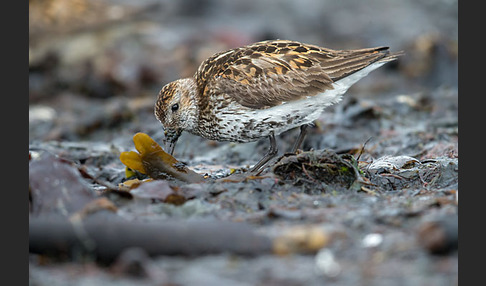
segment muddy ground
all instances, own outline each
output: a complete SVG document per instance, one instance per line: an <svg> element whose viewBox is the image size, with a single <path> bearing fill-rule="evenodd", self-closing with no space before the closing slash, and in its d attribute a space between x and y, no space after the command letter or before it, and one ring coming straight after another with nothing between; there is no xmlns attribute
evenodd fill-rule
<svg viewBox="0 0 486 286"><path fill-rule="evenodd" d="M29 283L36 285L324 285L458 285L458 58L457 1L443 0L425 1L229 1L217 0L195 1L68 1L29 1ZM120 158L121 152L135 150L132 136L141 131L162 144L162 129L152 112L158 90L167 82L192 75L201 61L216 52L261 40L275 38L296 40L338 49L387 45L394 51L404 50L405 56L373 72L350 89L341 103L327 109L308 133L301 152L287 154L299 130L288 131L277 138L279 158L259 176L241 180L223 180L231 173L242 173L261 158L268 148L268 141L240 144L210 141L184 133L175 150L175 157L206 178L203 183L158 180L140 185L128 192L116 188L128 178Z"/></svg>

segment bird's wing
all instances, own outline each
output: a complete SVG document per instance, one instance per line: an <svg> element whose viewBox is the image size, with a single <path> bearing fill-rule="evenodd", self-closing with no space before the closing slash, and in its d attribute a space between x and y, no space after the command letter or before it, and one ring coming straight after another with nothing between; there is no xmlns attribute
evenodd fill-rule
<svg viewBox="0 0 486 286"><path fill-rule="evenodd" d="M284 102L296 100L309 96L313 96L333 88L334 82L365 67L374 62L392 60L387 47L381 47L357 50L337 51L291 41L278 40L274 41L265 41L216 54L209 58L201 64L194 76L199 90L203 98L207 97L211 94L224 94L246 107L261 109L278 105Z"/></svg>

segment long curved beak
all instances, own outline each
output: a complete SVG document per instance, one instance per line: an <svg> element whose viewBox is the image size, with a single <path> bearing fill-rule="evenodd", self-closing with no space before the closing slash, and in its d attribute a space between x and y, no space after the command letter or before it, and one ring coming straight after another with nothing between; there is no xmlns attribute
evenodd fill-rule
<svg viewBox="0 0 486 286"><path fill-rule="evenodd" d="M182 132L182 130L178 129L166 129L164 133L164 148L166 152L170 154L172 157L175 148L176 142L177 144L178 139Z"/></svg>

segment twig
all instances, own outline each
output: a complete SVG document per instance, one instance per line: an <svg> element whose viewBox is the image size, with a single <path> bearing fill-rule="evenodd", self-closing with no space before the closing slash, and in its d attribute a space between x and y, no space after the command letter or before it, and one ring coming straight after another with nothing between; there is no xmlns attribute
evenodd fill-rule
<svg viewBox="0 0 486 286"><path fill-rule="evenodd" d="M365 147L368 142L372 140L371 139L374 137L369 137L364 143L362 147L356 160L356 161L360 161L359 160L361 156L364 152Z"/></svg>
<svg viewBox="0 0 486 286"><path fill-rule="evenodd" d="M395 174L387 173L382 173L378 175L383 176L393 177L401 180L402 180L406 179L405 178L401 176Z"/></svg>
<svg viewBox="0 0 486 286"><path fill-rule="evenodd" d="M303 163L301 164L303 172L310 178L308 179L310 179L315 183L319 183L319 181L318 181L309 175Z"/></svg>

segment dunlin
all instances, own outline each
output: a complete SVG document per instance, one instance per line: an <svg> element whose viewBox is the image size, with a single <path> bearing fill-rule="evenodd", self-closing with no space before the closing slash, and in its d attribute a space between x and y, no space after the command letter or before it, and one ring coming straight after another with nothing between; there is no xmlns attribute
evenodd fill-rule
<svg viewBox="0 0 486 286"><path fill-rule="evenodd" d="M201 64L193 77L173 81L164 86L159 93L155 106L155 115L162 124L165 131L166 151L172 154L176 143L183 130L212 140L238 142L244 143L269 137L270 145L268 152L250 171L260 171L278 152L276 145L275 136L290 129L300 126L300 133L291 151L295 152L304 139L307 126L318 118L325 108L340 101L348 88L373 70L388 62L395 60L401 53L390 53L387 47L380 47L350 50L335 50L288 40L264 41L218 53L205 60Z"/></svg>

